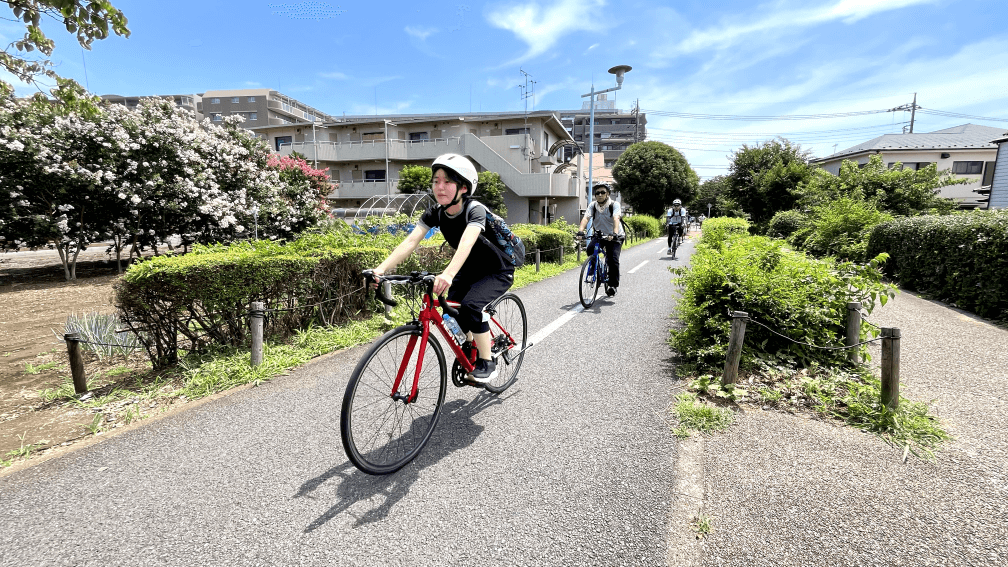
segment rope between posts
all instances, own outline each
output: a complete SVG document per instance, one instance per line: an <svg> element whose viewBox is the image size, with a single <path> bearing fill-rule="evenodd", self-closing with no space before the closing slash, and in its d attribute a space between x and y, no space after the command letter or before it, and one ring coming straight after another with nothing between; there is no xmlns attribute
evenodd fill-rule
<svg viewBox="0 0 1008 567"><path fill-rule="evenodd" d="M866 323L877 329L881 329L881 327L875 324L868 320L867 319L867 313L861 310L860 314L861 316L861 320Z"/></svg>
<svg viewBox="0 0 1008 567"><path fill-rule="evenodd" d="M798 341L791 338L778 332L766 325L752 318L748 318L748 320L766 329L772 333L782 338L797 344L799 344L822 350L847 350L871 343L881 341L882 337L867 340L850 346L832 347L825 347L801 341Z"/></svg>
<svg viewBox="0 0 1008 567"><path fill-rule="evenodd" d="M325 304L342 300L353 295L358 294L361 290L365 290L366 286L362 286L354 290L340 296L315 303L288 308L269 308L262 310L253 310L251 309L248 311L249 315L255 315L260 313L264 314L268 313L291 312L299 309L314 308Z"/></svg>

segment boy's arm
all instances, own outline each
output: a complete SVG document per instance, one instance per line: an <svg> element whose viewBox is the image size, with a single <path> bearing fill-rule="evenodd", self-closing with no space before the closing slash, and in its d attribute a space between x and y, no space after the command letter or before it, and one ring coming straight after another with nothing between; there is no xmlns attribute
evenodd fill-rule
<svg viewBox="0 0 1008 567"><path fill-rule="evenodd" d="M389 255L374 271L375 275L383 275L388 271L396 267L403 261L417 248L429 229L421 224L417 224L413 230Z"/></svg>

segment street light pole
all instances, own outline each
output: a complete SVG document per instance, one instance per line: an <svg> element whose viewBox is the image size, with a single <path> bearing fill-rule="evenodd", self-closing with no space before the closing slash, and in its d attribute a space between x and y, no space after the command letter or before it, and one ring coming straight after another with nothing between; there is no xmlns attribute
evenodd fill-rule
<svg viewBox="0 0 1008 567"><path fill-rule="evenodd" d="M315 117L313 113L312 119L313 141L314 166L316 170L318 169L317 150L317 140L315 128Z"/></svg>
<svg viewBox="0 0 1008 567"><path fill-rule="evenodd" d="M389 177L389 151L388 128L388 119L383 120L384 124L385 152L386 156L385 157L386 164L385 165L385 172L386 176L385 179L387 190L387 196L391 196L391 189Z"/></svg>
<svg viewBox="0 0 1008 567"><path fill-rule="evenodd" d="M608 89L596 91L593 83L590 93L582 95L582 98L590 97L590 127L588 148L589 150L589 179L588 190L586 196L586 204L590 207L593 178L594 131L594 108L596 95L610 92L620 90L626 72L628 72L633 69L628 65L618 65L609 69L608 72L616 76L617 86Z"/></svg>

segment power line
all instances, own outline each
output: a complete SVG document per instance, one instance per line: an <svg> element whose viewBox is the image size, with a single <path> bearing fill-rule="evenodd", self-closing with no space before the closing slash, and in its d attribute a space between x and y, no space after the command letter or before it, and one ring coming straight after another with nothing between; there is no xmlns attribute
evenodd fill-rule
<svg viewBox="0 0 1008 567"><path fill-rule="evenodd" d="M922 107L918 107L918 112L940 116L947 117L968 119L984 121L1008 122L1008 119L1004 118L983 117L945 111L933 109L929 109Z"/></svg>
<svg viewBox="0 0 1008 567"><path fill-rule="evenodd" d="M885 109L818 114L798 115L779 115L775 116L759 115L722 115L678 112L642 109L641 111L647 114L662 116L693 119L716 120L757 121L800 120L808 120L842 118L887 113L891 110Z"/></svg>
<svg viewBox="0 0 1008 567"><path fill-rule="evenodd" d="M749 136L770 136L779 137L797 136L809 134L821 134L841 132L860 131L887 128L889 128L895 125L907 123L906 121L879 125L837 129L805 131L785 132L755 132L733 131L719 132L699 131L675 129L669 129L649 126L648 130L655 130L673 132L680 132L692 134L728 135Z"/></svg>

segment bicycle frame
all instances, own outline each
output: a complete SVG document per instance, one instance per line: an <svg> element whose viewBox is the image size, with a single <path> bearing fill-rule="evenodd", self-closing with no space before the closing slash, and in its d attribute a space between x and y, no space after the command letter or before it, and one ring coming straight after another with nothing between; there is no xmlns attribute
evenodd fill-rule
<svg viewBox="0 0 1008 567"><path fill-rule="evenodd" d="M419 352L425 352L432 324L439 330L463 369L468 373L473 372L477 350L474 344L469 353L464 352L461 345L457 344L452 335L445 327L441 314L438 310L437 303L433 300L430 292L424 292L423 306L416 321L421 327ZM417 342L417 335L412 335L409 340L390 393L393 399L407 403L415 401L419 391L418 386L423 362L422 358L418 358L413 378L412 388L408 396L400 395L398 391L404 377ZM490 321L492 330L494 326L506 337L509 347L514 345L515 341L508 332L492 315Z"/></svg>

